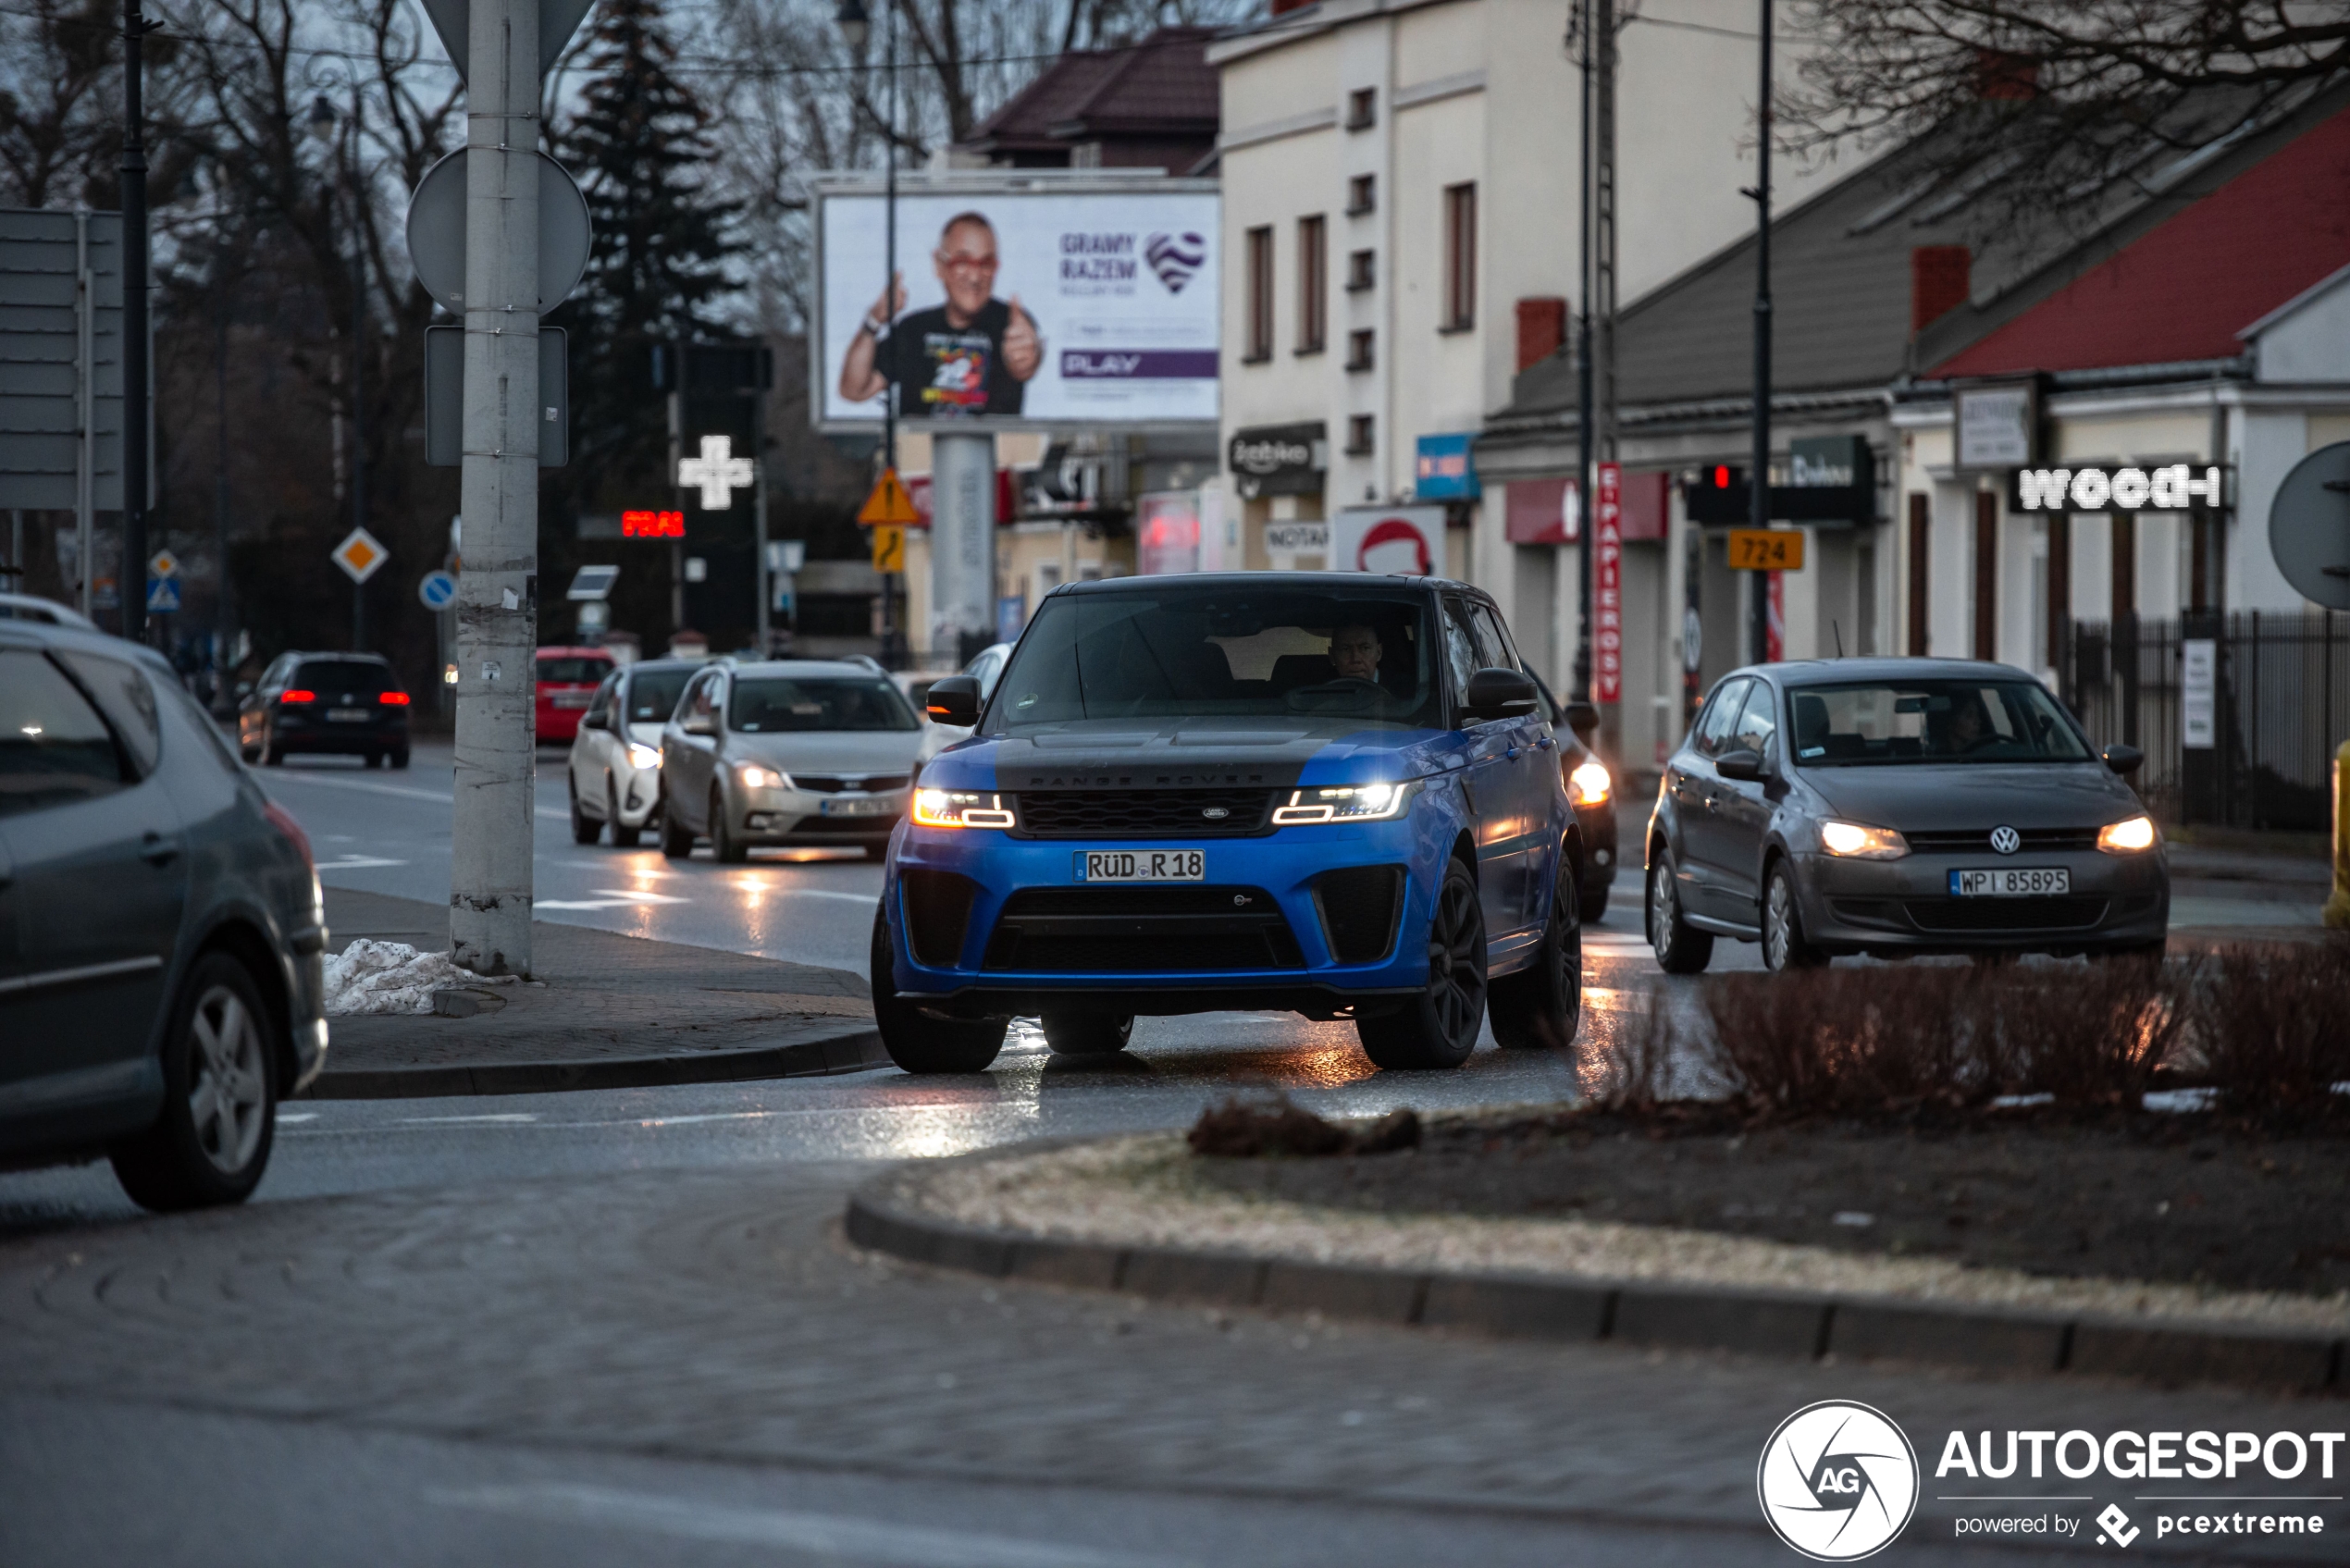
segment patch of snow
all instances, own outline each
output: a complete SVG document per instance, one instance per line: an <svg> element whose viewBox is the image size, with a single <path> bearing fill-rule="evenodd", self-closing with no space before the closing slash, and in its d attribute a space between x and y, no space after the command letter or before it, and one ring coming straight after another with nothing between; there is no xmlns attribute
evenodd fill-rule
<svg viewBox="0 0 2350 1568"><path fill-rule="evenodd" d="M2027 1094L2011 1094L1998 1096L1991 1103L1995 1108L2017 1108L2054 1104L2054 1096L2050 1092Z"/></svg>
<svg viewBox="0 0 2350 1568"><path fill-rule="evenodd" d="M325 1012L330 1016L432 1013L432 993L444 989L513 982L514 977L484 977L457 966L448 953L421 951L404 944L361 938L352 942L343 953L328 957L324 965Z"/></svg>
<svg viewBox="0 0 2350 1568"><path fill-rule="evenodd" d="M2149 1092L2143 1095L2143 1105L2146 1110L2158 1113L2183 1113L2208 1110L2217 1103L2218 1090L2207 1087Z"/></svg>
<svg viewBox="0 0 2350 1568"><path fill-rule="evenodd" d="M1833 1215L1831 1222L1838 1226L1860 1228L1872 1227L1874 1223L1874 1215L1860 1211L1839 1211Z"/></svg>

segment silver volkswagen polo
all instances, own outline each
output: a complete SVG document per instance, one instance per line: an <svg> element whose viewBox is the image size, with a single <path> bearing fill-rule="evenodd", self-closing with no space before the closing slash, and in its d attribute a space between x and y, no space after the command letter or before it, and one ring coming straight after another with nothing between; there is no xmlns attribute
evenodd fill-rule
<svg viewBox="0 0 2350 1568"><path fill-rule="evenodd" d="M871 859L884 857L891 832L905 814L920 767L949 736L923 722L886 673L865 662L785 661L712 665L693 678L662 734L661 849L672 858L688 855L698 838L708 838L718 861L740 862L754 845L860 846Z"/></svg>

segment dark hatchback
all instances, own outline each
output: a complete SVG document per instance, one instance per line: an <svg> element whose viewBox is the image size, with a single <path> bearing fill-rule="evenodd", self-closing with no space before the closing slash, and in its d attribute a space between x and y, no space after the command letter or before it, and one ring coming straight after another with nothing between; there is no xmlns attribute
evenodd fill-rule
<svg viewBox="0 0 2350 1568"><path fill-rule="evenodd" d="M254 1190L269 1158L277 1105L318 1072L327 1042L320 965L326 938L318 883L302 831L270 801L157 655L93 630L0 618L0 1168L108 1156L130 1195L147 1207L171 1210L241 1200Z"/></svg>
<svg viewBox="0 0 2350 1568"><path fill-rule="evenodd" d="M2158 953L2166 940L2170 886L2161 834L2122 777L2144 760L2135 748L2115 746L2099 754L2063 707L2026 672L1989 662L1911 659L1809 661L1750 667L1723 677L1665 772L1647 836L1647 929L1660 965L1669 973L1702 970L1718 936L1760 942L1769 969L1812 966L1842 954Z"/></svg>
<svg viewBox="0 0 2350 1568"><path fill-rule="evenodd" d="M286 653L272 661L255 688L241 701L238 718L240 747L244 759L277 766L293 753L362 756L369 767L407 768L410 758L408 714L412 700L388 661L379 656L352 653Z"/></svg>

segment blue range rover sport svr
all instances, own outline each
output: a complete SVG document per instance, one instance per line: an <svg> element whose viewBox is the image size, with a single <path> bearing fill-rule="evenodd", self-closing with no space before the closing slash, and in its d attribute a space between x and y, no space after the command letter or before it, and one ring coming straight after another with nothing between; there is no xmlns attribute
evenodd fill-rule
<svg viewBox="0 0 2350 1568"><path fill-rule="evenodd" d="M893 1058L909 1071L979 1071L994 1060L1011 1016L1038 1016L1057 1053L1122 1050L1135 1016L1251 1007L1353 1019L1367 1054L1382 1068L1455 1067L1469 1057L1488 1010L1504 1048L1564 1048L1579 1024L1581 842L1546 712L1493 602L1473 586L1430 579L1285 573L1119 579L1067 586L1046 597L983 707L971 676L939 680L925 698L934 719L977 728L923 769L911 814L893 836L872 941L872 984L880 1027Z"/></svg>

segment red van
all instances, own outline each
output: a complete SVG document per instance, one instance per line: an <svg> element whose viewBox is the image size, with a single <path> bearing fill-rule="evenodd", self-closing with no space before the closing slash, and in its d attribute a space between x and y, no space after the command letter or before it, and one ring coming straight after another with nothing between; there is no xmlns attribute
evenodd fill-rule
<svg viewBox="0 0 2350 1568"><path fill-rule="evenodd" d="M602 648L581 647L549 647L536 650L536 737L540 744L570 744L575 736L581 716L588 707L598 687L615 667L612 656Z"/></svg>

